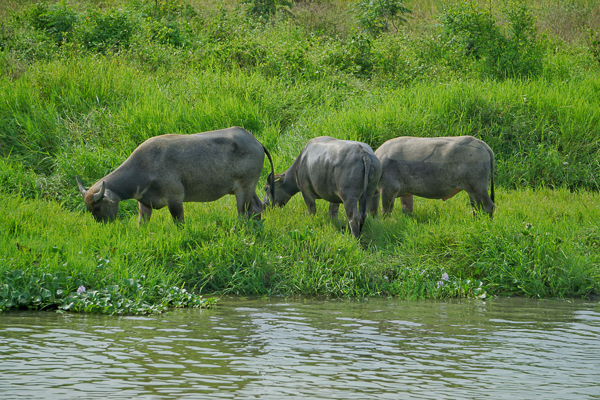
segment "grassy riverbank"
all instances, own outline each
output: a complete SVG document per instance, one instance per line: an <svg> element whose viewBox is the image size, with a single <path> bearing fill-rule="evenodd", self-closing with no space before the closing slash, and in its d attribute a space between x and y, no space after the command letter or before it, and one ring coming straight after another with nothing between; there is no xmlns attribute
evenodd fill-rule
<svg viewBox="0 0 600 400"><path fill-rule="evenodd" d="M367 30L356 17L356 2L302 2L287 8L295 17L256 15L229 2L132 1L103 4L69 2L41 5L3 4L0 13L0 308L47 307L99 312L153 312L171 306L210 305L196 294L347 296L391 295L405 298L506 295L553 297L583 296L600 293L599 164L600 148L600 41L600 7L593 2L535 2L530 9L516 5L509 9L420 2L405 25L383 32ZM403 216L398 208L389 220L370 220L359 243L329 223L324 202L315 218L309 218L299 195L285 209L266 211L260 224L237 219L232 196L210 204L186 204L186 228L176 229L167 211L157 211L148 226L138 227L136 201L123 202L116 224L96 224L84 209L74 178L78 174L87 187L116 167L146 138L165 133L193 133L235 125L249 129L273 153L276 171L285 170L310 138L321 135L364 141L375 149L388 138L404 135L437 136L471 134L486 141L496 153L497 210L493 221L471 217L465 193L446 202L415 199L415 217ZM480 33L488 42L468 42L474 26L457 24L453 16L476 22L508 19L510 23ZM505 49L500 55L478 50L493 42ZM520 21L532 29L520 32L508 29ZM561 11L563 29L552 32Z"/></svg>

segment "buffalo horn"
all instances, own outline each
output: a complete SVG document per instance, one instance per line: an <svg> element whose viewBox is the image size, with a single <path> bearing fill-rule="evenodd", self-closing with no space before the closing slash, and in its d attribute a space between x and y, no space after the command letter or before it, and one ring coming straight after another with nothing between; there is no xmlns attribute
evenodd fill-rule
<svg viewBox="0 0 600 400"><path fill-rule="evenodd" d="M80 181L77 175L76 178L76 179L81 195L85 197L85 195L87 191L83 185Z"/></svg>

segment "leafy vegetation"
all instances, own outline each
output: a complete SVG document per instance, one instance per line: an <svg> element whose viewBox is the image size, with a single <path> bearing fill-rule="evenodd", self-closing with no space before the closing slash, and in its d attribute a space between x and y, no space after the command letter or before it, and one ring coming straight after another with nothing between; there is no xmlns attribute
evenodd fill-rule
<svg viewBox="0 0 600 400"><path fill-rule="evenodd" d="M60 273L56 274L44 273L40 275L32 275L20 270L5 271L0 289L0 311L13 308L27 308L38 309L55 308L62 311L68 311L113 314L139 314L160 313L171 307L210 307L216 303L216 298L205 299L182 288L159 285L147 287L137 279L124 279L120 285L109 285L98 290L87 291L84 285L77 285L81 280Z"/></svg>
<svg viewBox="0 0 600 400"><path fill-rule="evenodd" d="M537 38L537 31L534 18L525 1L519 0L513 0L504 5L500 16L496 17L491 9L484 9L475 2L464 2L459 5L447 8L442 15L443 36L446 42L454 42L450 48L452 53L449 57L456 56L457 45L463 57L476 60L475 65L481 68L482 74L499 79L510 77L525 77L538 75L542 70L545 53L545 44ZM499 24L498 18L504 20L505 24Z"/></svg>
<svg viewBox="0 0 600 400"><path fill-rule="evenodd" d="M358 0L355 5L355 10L359 25L366 31L374 36L378 36L387 31L391 30L390 25L397 31L399 26L407 21L405 15L410 14L411 10L404 6L404 0Z"/></svg>
<svg viewBox="0 0 600 400"><path fill-rule="evenodd" d="M266 1L226 2L170 0L131 0L102 2L3 2L0 6L0 280L0 309L23 307L111 313L159 312L170 306L211 305L198 294L349 296L391 295L408 298L507 295L554 297L598 294L600 278L598 242L600 149L600 68L597 39L600 6L594 1L479 2L475 1L421 2L381 1ZM249 129L273 154L277 173L288 167L309 139L321 135L363 141L375 148L392 137L473 135L487 142L496 153L497 212L493 221L472 217L463 194L444 203L417 198L413 218L396 211L389 220L370 219L360 242L332 226L321 203L316 218L308 218L299 195L284 209L268 210L260 222L238 220L230 197L211 204L186 204L186 228L176 229L167 212L157 211L149 224L138 228L136 201L123 202L119 220L111 225L96 224L85 211L74 179L77 174L88 186L117 167L145 138L166 133L194 133L236 125Z"/></svg>

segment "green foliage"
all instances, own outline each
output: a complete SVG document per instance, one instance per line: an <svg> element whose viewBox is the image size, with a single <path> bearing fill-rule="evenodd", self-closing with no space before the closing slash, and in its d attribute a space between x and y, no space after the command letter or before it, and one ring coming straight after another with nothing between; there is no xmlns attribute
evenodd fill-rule
<svg viewBox="0 0 600 400"><path fill-rule="evenodd" d="M201 296L189 292L185 289L177 287L167 287L163 285L156 285L150 288L144 287L140 281L135 279L124 279L121 285L110 285L99 290L87 290L82 285L78 291L69 293L58 305L59 310L78 312L110 314L157 314L174 307L197 307L208 308L216 304L216 300L212 298L205 299Z"/></svg>
<svg viewBox="0 0 600 400"><path fill-rule="evenodd" d="M525 77L538 75L541 71L545 51L543 43L538 40L534 19L525 2L521 0L510 1L503 8L502 18L507 22L501 27L491 9L485 9L475 0L469 0L446 6L441 18L446 42L450 44L450 48L456 47L461 50L463 55L478 60L485 75L494 78Z"/></svg>
<svg viewBox="0 0 600 400"><path fill-rule="evenodd" d="M183 46L185 42L185 38L179 25L175 22L163 22L151 20L147 23L146 28L151 41L163 44L170 44L177 47Z"/></svg>
<svg viewBox="0 0 600 400"><path fill-rule="evenodd" d="M600 230L595 222L600 216L598 194L546 190L509 192L498 190L495 220L472 218L467 195L461 194L446 202L416 198L414 216L409 218L397 210L386 220L368 218L363 236L358 242L348 232L333 225L328 218L326 202L318 202L317 216L308 218L302 199L296 195L285 208L267 211L260 222L238 219L235 212L235 199L228 197L213 203L186 203L186 227L177 229L166 210L156 211L148 225L138 227L135 213L125 214L114 224L97 224L89 214L68 212L51 202L27 201L1 194L0 211L0 290L2 307L60 308L80 312L131 313L160 312L166 307L195 305L199 300L192 293L216 293L236 295L297 295L343 297L390 295L410 299L510 295L552 297L586 296L600 291Z"/></svg>
<svg viewBox="0 0 600 400"><path fill-rule="evenodd" d="M485 299L488 295L485 287L482 281L476 281L469 279L456 280L451 278L448 274L444 272L436 283L437 290L440 297L476 298Z"/></svg>
<svg viewBox="0 0 600 400"><path fill-rule="evenodd" d="M268 21L274 17L278 12L288 16L292 15L290 10L294 0L245 0L240 4L246 5L248 13L252 16L259 19L261 21Z"/></svg>
<svg viewBox="0 0 600 400"><path fill-rule="evenodd" d="M578 273L579 266L576 259L564 255L568 244L563 245L565 239L559 238L552 238L546 232L546 225L540 230L538 226L529 222L523 222L520 227L516 224L505 231L501 230L497 231L498 236L491 240L478 240L469 244L473 246L480 246L486 250L478 254L479 260L473 262L473 267L479 276L485 276L485 280L489 283L489 290L502 295L523 295L529 297L555 297L564 295L565 286L568 282L569 291L576 296L586 295L592 291L595 284L593 280ZM552 222L562 224L562 218L559 217ZM545 225L543 221L539 225Z"/></svg>
<svg viewBox="0 0 600 400"><path fill-rule="evenodd" d="M187 34L189 30L189 21L195 19L197 15L196 11L188 4L184 4L183 0L156 0L154 1L143 1L141 8L142 12L140 16L142 20L140 24L147 40L151 43L155 43L180 47L188 44Z"/></svg>
<svg viewBox="0 0 600 400"><path fill-rule="evenodd" d="M120 285L109 285L99 290L90 290L85 288L83 280L60 273L53 274L45 273L38 275L32 271L13 270L2 272L0 276L0 312L8 309L23 308L42 310L47 308L67 311L110 314L153 314L160 313L171 307L211 307L216 301L212 298L205 299L178 287L168 287L160 284L146 287L145 277L124 279Z"/></svg>
<svg viewBox="0 0 600 400"><path fill-rule="evenodd" d="M197 15L195 11L189 4L185 4L184 0L141 0L140 3L141 9L145 16L150 17L155 20L161 21L164 20L169 21L177 19L179 17L188 18Z"/></svg>
<svg viewBox="0 0 600 400"><path fill-rule="evenodd" d="M590 52L596 61L600 64L600 31L595 31L590 28L588 30L589 37L588 40L589 44L589 48Z"/></svg>
<svg viewBox="0 0 600 400"><path fill-rule="evenodd" d="M338 46L330 48L324 55L324 63L329 67L335 68L336 70L346 72L355 76L364 77L370 76L373 70L374 66L372 54L372 42L370 38L362 34L358 34L349 38Z"/></svg>
<svg viewBox="0 0 600 400"><path fill-rule="evenodd" d="M85 48L103 53L109 51L115 52L121 49L127 49L130 45L130 41L135 27L135 23L130 14L125 11L116 9L109 9L106 11L90 11L82 19L78 28L78 33L79 39Z"/></svg>
<svg viewBox="0 0 600 400"><path fill-rule="evenodd" d="M398 26L406 22L406 15L413 12L404 5L404 0L359 0L354 3L354 10L358 22L363 30L375 37L380 36L381 34L390 30L390 24L398 32Z"/></svg>
<svg viewBox="0 0 600 400"><path fill-rule="evenodd" d="M63 2L54 4L37 3L29 9L24 12L34 28L44 32L54 40L58 44L69 40L78 19L76 12Z"/></svg>

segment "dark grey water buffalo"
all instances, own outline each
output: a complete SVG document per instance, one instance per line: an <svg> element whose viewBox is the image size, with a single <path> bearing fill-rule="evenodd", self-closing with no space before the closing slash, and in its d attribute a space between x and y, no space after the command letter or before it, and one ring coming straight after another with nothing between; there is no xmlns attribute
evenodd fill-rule
<svg viewBox="0 0 600 400"><path fill-rule="evenodd" d="M400 137L386 141L375 153L382 164L382 174L379 184L379 189L371 204L371 213L376 215L380 196L381 196L383 216L391 214L396 197L401 197L403 212L413 212L413 195L426 198L447 200L463 190L467 192L472 206L477 209L482 209L492 217L494 206L494 153L486 143L471 136L423 138L413 137ZM491 199L488 195L487 185L491 176Z"/></svg>
<svg viewBox="0 0 600 400"><path fill-rule="evenodd" d="M354 141L340 140L324 136L310 140L290 167L283 173L275 176L274 182L273 203L279 206L285 205L293 195L301 191L310 214L316 214L316 199L323 199L330 202L329 213L334 222L339 223L338 217L339 203L343 203L352 233L355 237L359 236L366 218L369 203L376 189L381 173L381 164L371 149L367 144ZM268 193L273 189L268 183L265 189ZM268 196L265 196L264 204L269 205Z"/></svg>
<svg viewBox="0 0 600 400"><path fill-rule="evenodd" d="M180 223L184 221L183 202L207 202L214 201L228 194L236 195L238 214L253 215L259 217L262 210L262 204L255 192L257 183L263 169L264 155L267 154L273 172L273 164L270 155L264 146L249 132L242 128L233 127L225 129L189 135L170 134L153 137L144 142L115 170L97 182L87 191L76 176L76 180L87 208L97 221L112 222L116 217L120 201L133 198L139 202L139 223L149 220L153 209L158 209L167 206L175 222Z"/></svg>

